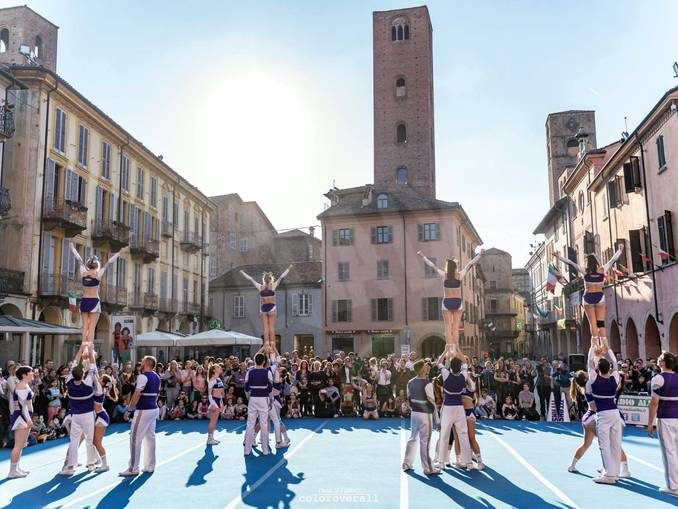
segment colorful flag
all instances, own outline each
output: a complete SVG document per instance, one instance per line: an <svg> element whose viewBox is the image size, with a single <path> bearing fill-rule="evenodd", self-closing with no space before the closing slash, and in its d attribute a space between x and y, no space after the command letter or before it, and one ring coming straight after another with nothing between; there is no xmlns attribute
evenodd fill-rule
<svg viewBox="0 0 678 509"><path fill-rule="evenodd" d="M548 317L549 313L549 311L545 311L536 306L537 311L541 318L545 318Z"/></svg>
<svg viewBox="0 0 678 509"><path fill-rule="evenodd" d="M558 282L562 284L567 284L567 282L558 269L555 265L549 263L548 269L548 273L546 285L546 291L553 293Z"/></svg>

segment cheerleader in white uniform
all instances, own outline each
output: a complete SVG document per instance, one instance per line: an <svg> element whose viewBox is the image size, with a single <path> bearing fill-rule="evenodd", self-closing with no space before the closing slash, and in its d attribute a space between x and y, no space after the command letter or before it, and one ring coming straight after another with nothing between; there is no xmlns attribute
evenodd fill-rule
<svg viewBox="0 0 678 509"><path fill-rule="evenodd" d="M33 380L33 369L29 366L22 366L16 369L15 375L18 381L12 392L12 398L14 410L10 417L10 428L14 433L14 446L11 453L10 470L8 476L9 479L26 477L30 472L22 470L19 466L22 450L26 445L28 436L32 425L33 405L32 401L33 397L33 393L29 385Z"/></svg>
<svg viewBox="0 0 678 509"><path fill-rule="evenodd" d="M95 472L100 473L105 472L109 470L106 457L106 451L103 445L103 438L110 422L110 418L103 405L105 400L105 396L112 386L112 381L109 375L105 374L99 376L95 373L93 386L94 392L93 399L94 403L95 421L93 444L98 456L98 461L99 465L95 468ZM97 356L93 355L91 361Z"/></svg>
<svg viewBox="0 0 678 509"><path fill-rule="evenodd" d="M217 364L210 364L208 370L208 384L207 391L209 404L208 411L209 419L207 445L218 445L220 442L214 438L214 434L219 416L224 410L224 384L220 377L222 370L221 366Z"/></svg>

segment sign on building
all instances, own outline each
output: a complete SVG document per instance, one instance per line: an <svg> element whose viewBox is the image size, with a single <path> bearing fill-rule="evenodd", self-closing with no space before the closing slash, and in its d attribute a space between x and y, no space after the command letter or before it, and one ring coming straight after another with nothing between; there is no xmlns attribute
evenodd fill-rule
<svg viewBox="0 0 678 509"><path fill-rule="evenodd" d="M122 363L131 362L136 360L134 353L134 341L136 337L136 317L133 315L112 315L111 320L113 325L112 340L112 356L113 362Z"/></svg>

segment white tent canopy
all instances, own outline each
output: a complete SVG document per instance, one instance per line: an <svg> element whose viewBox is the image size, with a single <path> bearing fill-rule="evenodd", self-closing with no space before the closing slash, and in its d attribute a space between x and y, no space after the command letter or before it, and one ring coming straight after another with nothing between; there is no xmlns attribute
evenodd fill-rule
<svg viewBox="0 0 678 509"><path fill-rule="evenodd" d="M244 334L239 332L221 329L212 329L184 337L178 338L175 342L175 346L180 347L185 346L261 346L263 342L261 338Z"/></svg>
<svg viewBox="0 0 678 509"><path fill-rule="evenodd" d="M178 340L184 339L184 336L178 333L174 333L156 330L138 335L135 342L135 347L171 347L175 346Z"/></svg>

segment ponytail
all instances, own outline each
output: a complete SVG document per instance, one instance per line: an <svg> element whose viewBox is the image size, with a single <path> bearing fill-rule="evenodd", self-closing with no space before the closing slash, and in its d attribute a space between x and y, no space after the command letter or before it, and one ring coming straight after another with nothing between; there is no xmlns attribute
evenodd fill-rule
<svg viewBox="0 0 678 509"><path fill-rule="evenodd" d="M587 380L587 374L584 370L580 370L576 372L576 373L570 385L570 397L572 401L576 401L579 396L583 395Z"/></svg>

